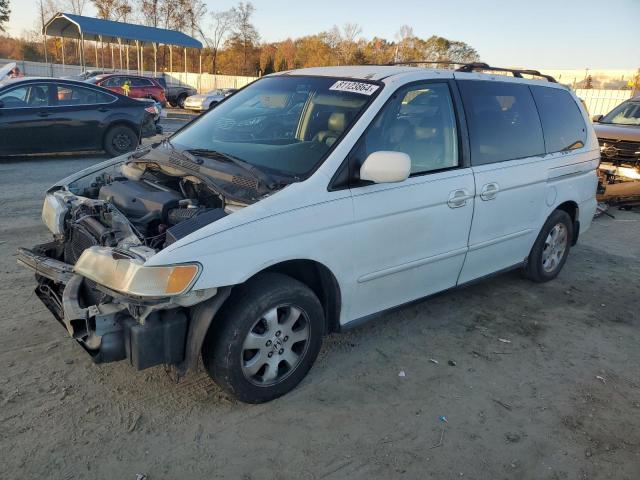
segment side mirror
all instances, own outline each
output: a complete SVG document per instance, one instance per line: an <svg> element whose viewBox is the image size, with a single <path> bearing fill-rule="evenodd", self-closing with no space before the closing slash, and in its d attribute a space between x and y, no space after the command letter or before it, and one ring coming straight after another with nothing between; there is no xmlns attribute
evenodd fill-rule
<svg viewBox="0 0 640 480"><path fill-rule="evenodd" d="M592 117L592 121L597 123L598 122L603 118L603 115L595 115Z"/></svg>
<svg viewBox="0 0 640 480"><path fill-rule="evenodd" d="M370 154L364 162L360 170L360 179L366 181L371 181L375 183L386 183L401 182L405 180L409 177L411 168L411 159L406 153L391 151L378 151Z"/></svg>

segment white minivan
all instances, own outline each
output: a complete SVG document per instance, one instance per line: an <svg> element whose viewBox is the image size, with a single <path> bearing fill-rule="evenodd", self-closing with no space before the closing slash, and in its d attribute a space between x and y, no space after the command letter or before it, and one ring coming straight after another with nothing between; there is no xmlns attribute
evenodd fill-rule
<svg viewBox="0 0 640 480"><path fill-rule="evenodd" d="M213 379L242 402L267 402L293 389L311 369L325 334L349 328L392 308L511 268L521 268L532 281L543 282L557 277L579 235L589 227L595 211L599 146L585 111L573 93L538 72L498 69L482 65L466 65L455 71L399 66L324 67L283 72L262 78L234 94L166 140L74 174L47 190L41 217L54 236L51 242L18 252L18 261L36 272L38 297L96 362L125 360L138 370L165 363L182 376L201 359Z"/></svg>

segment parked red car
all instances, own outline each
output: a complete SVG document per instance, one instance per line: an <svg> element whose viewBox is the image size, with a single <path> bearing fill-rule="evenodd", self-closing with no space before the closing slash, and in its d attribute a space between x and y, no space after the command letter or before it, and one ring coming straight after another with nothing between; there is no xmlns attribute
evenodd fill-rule
<svg viewBox="0 0 640 480"><path fill-rule="evenodd" d="M108 74L104 75L99 75L86 80L87 83L91 83L123 95L133 98L149 98L161 103L163 107L166 105L166 98L164 89L155 79L141 76L122 74Z"/></svg>

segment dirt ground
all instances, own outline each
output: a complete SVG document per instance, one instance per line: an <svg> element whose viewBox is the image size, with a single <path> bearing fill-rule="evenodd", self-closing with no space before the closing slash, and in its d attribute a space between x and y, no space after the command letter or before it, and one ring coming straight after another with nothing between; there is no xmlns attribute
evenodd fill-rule
<svg viewBox="0 0 640 480"><path fill-rule="evenodd" d="M532 284L513 272L398 310L347 334L331 335L307 379L292 393L268 404L255 406L240 404L227 397L204 373L192 373L178 385L159 367L137 373L125 364L94 365L82 349L71 340L33 294L33 276L15 263L15 248L47 240L48 235L39 218L43 190L55 180L100 160L100 157L0 161L0 308L0 479L133 479L142 472L150 479L390 479L640 479L640 259L640 213L612 211L617 219L599 218L571 254L560 278L544 285ZM432 449L440 441L442 424L445 428L442 445Z"/></svg>

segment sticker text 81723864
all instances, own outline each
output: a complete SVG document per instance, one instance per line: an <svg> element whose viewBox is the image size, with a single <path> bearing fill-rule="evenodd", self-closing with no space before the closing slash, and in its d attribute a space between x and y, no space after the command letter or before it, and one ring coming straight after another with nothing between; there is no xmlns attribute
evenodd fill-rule
<svg viewBox="0 0 640 480"><path fill-rule="evenodd" d="M347 92L358 93L366 95L371 95L380 87L377 85L368 83L352 81L340 80L333 84L330 88L330 90Z"/></svg>

